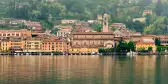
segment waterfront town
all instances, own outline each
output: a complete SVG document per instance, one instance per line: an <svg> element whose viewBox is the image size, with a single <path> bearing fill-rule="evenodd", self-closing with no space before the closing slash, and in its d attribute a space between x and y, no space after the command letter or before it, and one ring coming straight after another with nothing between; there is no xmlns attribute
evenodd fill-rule
<svg viewBox="0 0 168 84"><path fill-rule="evenodd" d="M0 53L23 52L35 53L42 52L57 52L69 54L74 54L79 53L77 54L99 53L100 48L101 49L109 49L114 48L119 45L121 41L125 42L126 43L132 42L134 43L135 51L144 50L142 51L148 50L151 52L156 52L157 50L156 40L158 40L160 46L164 46L168 45L168 36L160 35L152 35L142 34L139 32L133 31L128 29L124 23L115 23L109 24L108 18L111 17L107 14L102 15L98 14L96 20L81 21L70 19L72 20L66 19L60 20L60 24L54 26L59 29L56 34L51 34L50 30L43 31L42 27L40 23L40 22L31 21L16 19L1 19L0 21L0 25L10 25L10 27L16 26L20 25L25 27L24 29L14 30L16 29L8 30L0 30ZM102 25L102 29L100 31L96 31L91 28L90 24L100 24ZM147 13L153 14L150 10L146 10L143 14L144 15ZM139 20L139 19L133 19L135 20ZM140 21L142 21L142 19L140 19Z"/></svg>

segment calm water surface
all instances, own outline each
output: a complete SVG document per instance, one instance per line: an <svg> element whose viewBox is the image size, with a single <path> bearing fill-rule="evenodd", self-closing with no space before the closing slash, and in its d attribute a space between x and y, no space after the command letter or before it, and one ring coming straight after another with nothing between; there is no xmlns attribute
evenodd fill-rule
<svg viewBox="0 0 168 84"><path fill-rule="evenodd" d="M128 57L100 56L16 56L12 57L8 56L0 56L0 84L168 84L168 56L146 56Z"/></svg>

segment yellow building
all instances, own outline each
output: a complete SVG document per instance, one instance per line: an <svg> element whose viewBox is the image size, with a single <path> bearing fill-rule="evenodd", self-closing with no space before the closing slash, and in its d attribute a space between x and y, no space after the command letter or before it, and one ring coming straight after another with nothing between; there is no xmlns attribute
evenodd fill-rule
<svg viewBox="0 0 168 84"><path fill-rule="evenodd" d="M4 40L0 41L0 52L5 52L9 51L10 47L9 42L8 40Z"/></svg>
<svg viewBox="0 0 168 84"><path fill-rule="evenodd" d="M100 14L97 15L97 20L103 20L103 16Z"/></svg>
<svg viewBox="0 0 168 84"><path fill-rule="evenodd" d="M153 52L156 52L156 48L155 43L153 39L149 39L145 38L147 39L142 39L141 41L136 43L136 49L137 51L142 48L145 48L143 49L148 50L149 47L152 47Z"/></svg>
<svg viewBox="0 0 168 84"><path fill-rule="evenodd" d="M40 52L41 51L41 47L42 43L40 39L30 39L25 41L25 46L24 51L27 52Z"/></svg>

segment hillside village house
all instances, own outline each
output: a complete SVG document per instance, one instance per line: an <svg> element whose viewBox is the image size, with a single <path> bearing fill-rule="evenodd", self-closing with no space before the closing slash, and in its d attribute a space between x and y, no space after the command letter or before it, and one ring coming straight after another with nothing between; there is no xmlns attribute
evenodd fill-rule
<svg viewBox="0 0 168 84"><path fill-rule="evenodd" d="M25 24L28 28L33 30L34 31L38 32L42 32L42 27L40 23L40 22L27 21L26 20Z"/></svg>
<svg viewBox="0 0 168 84"><path fill-rule="evenodd" d="M144 18L134 18L133 21L134 22L138 21L144 23L146 22L146 18L142 17Z"/></svg>
<svg viewBox="0 0 168 84"><path fill-rule="evenodd" d="M146 16L147 14L152 15L153 14L152 10L144 10L142 16Z"/></svg>
<svg viewBox="0 0 168 84"><path fill-rule="evenodd" d="M103 20L103 16L100 14L97 15L97 20Z"/></svg>
<svg viewBox="0 0 168 84"><path fill-rule="evenodd" d="M55 28L62 29L67 29L72 30L73 29L71 25L66 26L62 26L58 25L60 26L54 26Z"/></svg>
<svg viewBox="0 0 168 84"><path fill-rule="evenodd" d="M119 29L126 28L126 25L123 23L115 23L111 24L110 28L111 26L111 28L115 28Z"/></svg>
<svg viewBox="0 0 168 84"><path fill-rule="evenodd" d="M2 38L11 37L31 37L31 31L29 31L25 29L20 29L22 30L0 30L0 36L1 40Z"/></svg>
<svg viewBox="0 0 168 84"><path fill-rule="evenodd" d="M76 20L69 20L63 19L65 20L61 20L61 24L73 24L78 21Z"/></svg>
<svg viewBox="0 0 168 84"><path fill-rule="evenodd" d="M6 24L5 20L0 20L0 25L5 25Z"/></svg>
<svg viewBox="0 0 168 84"><path fill-rule="evenodd" d="M9 24L14 25L23 24L27 21L25 20L15 19L11 19L9 22Z"/></svg>
<svg viewBox="0 0 168 84"><path fill-rule="evenodd" d="M95 24L99 22L96 20L88 20L87 22L90 24Z"/></svg>
<svg viewBox="0 0 168 84"><path fill-rule="evenodd" d="M66 37L70 35L71 31L70 29L62 29L58 31L57 32L57 36L60 37Z"/></svg>

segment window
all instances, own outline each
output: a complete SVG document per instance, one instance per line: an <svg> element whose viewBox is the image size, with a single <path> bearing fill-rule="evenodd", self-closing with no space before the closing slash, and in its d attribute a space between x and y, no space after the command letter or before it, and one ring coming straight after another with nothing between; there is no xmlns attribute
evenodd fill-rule
<svg viewBox="0 0 168 84"><path fill-rule="evenodd" d="M40 46L36 45L34 46L37 48Z"/></svg>
<svg viewBox="0 0 168 84"><path fill-rule="evenodd" d="M39 42L35 42L35 44L39 44Z"/></svg>

